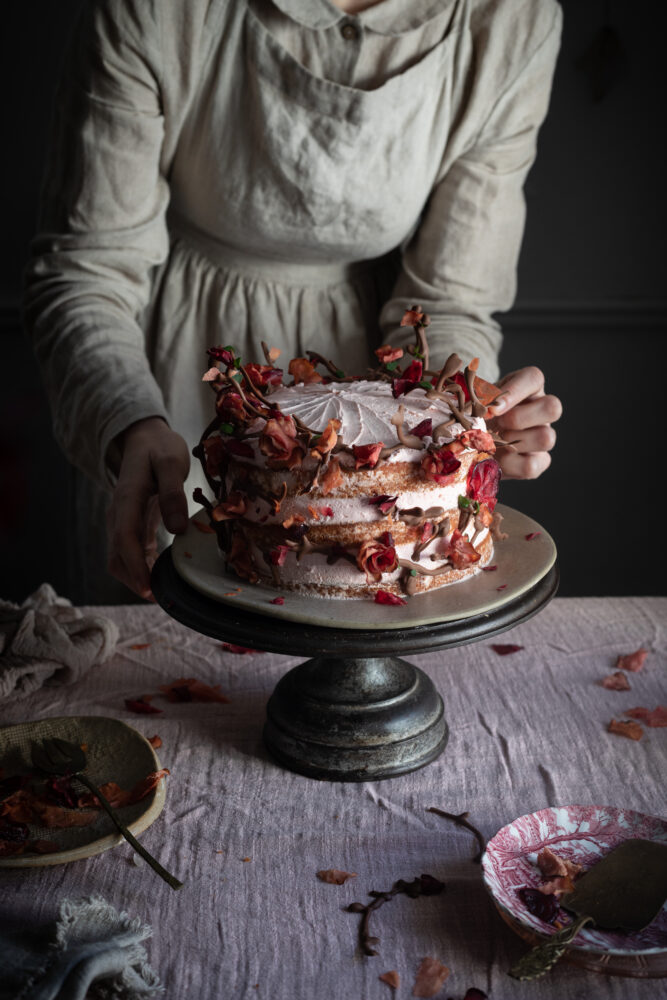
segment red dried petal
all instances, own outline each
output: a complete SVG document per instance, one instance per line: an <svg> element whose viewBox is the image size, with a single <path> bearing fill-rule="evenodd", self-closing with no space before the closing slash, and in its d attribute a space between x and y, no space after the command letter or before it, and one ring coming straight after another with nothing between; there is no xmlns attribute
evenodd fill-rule
<svg viewBox="0 0 667 1000"><path fill-rule="evenodd" d="M428 436L432 436L432 418L427 418L419 423L408 432L412 435L421 438Z"/></svg>
<svg viewBox="0 0 667 1000"><path fill-rule="evenodd" d="M206 702L211 701L221 703L229 703L229 699L219 691L219 685L210 686L194 678L177 679L169 685L160 686L160 690L165 694L170 702L198 701Z"/></svg>
<svg viewBox="0 0 667 1000"><path fill-rule="evenodd" d="M525 540L529 541L542 535L540 534L543 534L539 531L534 531L536 532L530 532L529 534L525 535Z"/></svg>
<svg viewBox="0 0 667 1000"><path fill-rule="evenodd" d="M259 652L258 650L252 648L230 643L221 643L222 649L233 654L242 655L255 654Z"/></svg>
<svg viewBox="0 0 667 1000"><path fill-rule="evenodd" d="M279 596L273 599L268 603L270 603L274 605L284 605L285 601L285 597Z"/></svg>
<svg viewBox="0 0 667 1000"><path fill-rule="evenodd" d="M132 650L142 650L148 648L153 644L150 643L136 643L138 644L133 644L128 647Z"/></svg>
<svg viewBox="0 0 667 1000"><path fill-rule="evenodd" d="M643 736L643 730L639 723L632 721L623 721L611 720L608 726L608 732L617 734L633 740L641 740Z"/></svg>
<svg viewBox="0 0 667 1000"><path fill-rule="evenodd" d="M420 467L423 477L444 486L452 482L461 464L450 447L445 446L437 450L427 451L421 460Z"/></svg>
<svg viewBox="0 0 667 1000"><path fill-rule="evenodd" d="M407 605L406 601L400 597L384 590L379 590L375 592L374 599L375 603L386 605Z"/></svg>
<svg viewBox="0 0 667 1000"><path fill-rule="evenodd" d="M642 721L649 727L654 728L667 726L667 706L657 706L653 711L643 707L637 707L626 710L625 714L634 719L638 719Z"/></svg>
<svg viewBox="0 0 667 1000"><path fill-rule="evenodd" d="M498 655L509 655L524 649L523 646L515 644L492 644L491 647Z"/></svg>
<svg viewBox="0 0 667 1000"><path fill-rule="evenodd" d="M163 745L163 741L159 735L154 735L148 738L148 741L154 749L159 749Z"/></svg>
<svg viewBox="0 0 667 1000"><path fill-rule="evenodd" d="M488 995L484 992L477 988L472 987L467 990L463 1000L488 1000Z"/></svg>
<svg viewBox="0 0 667 1000"><path fill-rule="evenodd" d="M498 566L494 564L490 566L482 567L482 571L487 572L492 572L497 571Z"/></svg>
<svg viewBox="0 0 667 1000"><path fill-rule="evenodd" d="M142 699L125 699L125 707L130 711L137 714L162 714L162 710L152 706L149 702Z"/></svg>
<svg viewBox="0 0 667 1000"><path fill-rule="evenodd" d="M618 656L616 667L623 670L634 672L641 670L648 655L648 650L641 647L633 653Z"/></svg>
<svg viewBox="0 0 667 1000"><path fill-rule="evenodd" d="M434 997L438 992L450 974L449 968L435 958L429 957L424 957L420 965L412 992L413 997L428 998Z"/></svg>
<svg viewBox="0 0 667 1000"><path fill-rule="evenodd" d="M382 974L379 976L379 980L385 983L395 990L400 986L400 977L398 972L394 970Z"/></svg>
<svg viewBox="0 0 667 1000"><path fill-rule="evenodd" d="M606 689L620 691L631 690L630 685L626 675L621 671L617 671L602 679L601 683Z"/></svg>
<svg viewBox="0 0 667 1000"><path fill-rule="evenodd" d="M318 878L325 883L340 885L344 884L351 878L357 877L357 873L346 872L346 871L335 869L329 869L327 870L321 870L316 873Z"/></svg>
<svg viewBox="0 0 667 1000"><path fill-rule="evenodd" d="M553 851L548 846L539 851L537 857L537 864L542 874L546 877L551 877L555 876L564 877L574 877L582 871L583 866L579 864L562 857Z"/></svg>
<svg viewBox="0 0 667 1000"><path fill-rule="evenodd" d="M490 511L494 510L496 505L498 488L501 477L501 467L493 457L481 461L472 466L468 474L467 485L467 496L471 499L486 504Z"/></svg>
<svg viewBox="0 0 667 1000"><path fill-rule="evenodd" d="M334 516L334 510L329 506L321 506L319 509L320 514L324 517L328 517L330 518Z"/></svg>
<svg viewBox="0 0 667 1000"><path fill-rule="evenodd" d="M364 467L374 468L378 462L380 454L384 446L383 442L378 442L366 445L353 445L352 448L355 459L355 470Z"/></svg>
<svg viewBox="0 0 667 1000"><path fill-rule="evenodd" d="M502 584L495 589L498 591L502 591L507 588L507 584Z"/></svg>

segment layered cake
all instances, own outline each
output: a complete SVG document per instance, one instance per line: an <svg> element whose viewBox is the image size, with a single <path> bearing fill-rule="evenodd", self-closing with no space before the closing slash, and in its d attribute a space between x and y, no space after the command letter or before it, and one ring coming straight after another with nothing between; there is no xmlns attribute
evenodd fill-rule
<svg viewBox="0 0 667 1000"><path fill-rule="evenodd" d="M216 393L216 415L193 452L201 460L212 495L196 490L195 497L205 508L228 568L250 584L261 582L285 591L296 590L314 596L340 598L374 597L388 603L461 581L485 566L493 555L493 519L501 468L493 457L497 440L484 423L487 407L500 391L477 376L475 359L466 368L454 354L439 372L429 371L425 331L429 319L416 307L406 313L403 324L415 326L415 342L408 365L401 349L385 345L376 351L379 365L364 376L350 375L315 353L289 361L287 377L275 365L277 353L263 345L266 364L244 364L232 347L210 349L213 365L204 376Z"/></svg>

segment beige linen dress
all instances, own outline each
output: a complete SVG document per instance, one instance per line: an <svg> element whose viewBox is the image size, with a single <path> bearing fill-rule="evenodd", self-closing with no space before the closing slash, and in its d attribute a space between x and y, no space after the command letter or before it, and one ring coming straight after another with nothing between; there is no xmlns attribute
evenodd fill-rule
<svg viewBox="0 0 667 1000"><path fill-rule="evenodd" d="M416 301L431 315L430 344L435 365L455 349L464 359L479 356L481 374L496 378L500 330L492 315L511 306L524 218L523 182L534 158L537 132L546 112L560 37L561 15L556 0L386 0L352 17L325 0L85 0L58 95L41 222L26 274L25 316L52 405L55 436L78 471L72 494L71 552L79 555L70 596L93 603L125 599L105 574L104 516L111 480L107 462L113 437L138 419L161 414L193 447L212 414L213 394L201 381L208 345L233 343L246 359L261 360L260 340L281 349L283 361L312 348L351 371L363 371L379 343L411 340L397 325L405 308ZM201 482L194 465L185 492Z"/></svg>

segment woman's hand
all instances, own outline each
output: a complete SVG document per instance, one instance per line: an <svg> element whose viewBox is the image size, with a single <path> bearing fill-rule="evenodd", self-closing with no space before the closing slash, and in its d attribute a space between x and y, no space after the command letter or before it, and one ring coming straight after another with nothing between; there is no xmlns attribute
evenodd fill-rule
<svg viewBox="0 0 667 1000"><path fill-rule="evenodd" d="M139 421L128 428L115 442L121 454L117 483L107 515L108 571L138 595L149 600L153 599L150 587L150 571L157 557L157 529L161 519L169 532L180 534L185 531L188 521L188 508L183 486L190 464L188 448L183 438L169 428L163 419L155 417Z"/></svg>
<svg viewBox="0 0 667 1000"><path fill-rule="evenodd" d="M549 467L551 460L549 452L555 445L556 434L551 424L560 418L562 411L560 400L552 395L545 395L544 388L545 382L543 373L537 367L527 367L507 375L496 384L504 391L490 409L494 416L487 421L492 429L509 442L514 442L514 449L499 447L496 457L501 466L504 477L510 479L527 479L536 478Z"/></svg>

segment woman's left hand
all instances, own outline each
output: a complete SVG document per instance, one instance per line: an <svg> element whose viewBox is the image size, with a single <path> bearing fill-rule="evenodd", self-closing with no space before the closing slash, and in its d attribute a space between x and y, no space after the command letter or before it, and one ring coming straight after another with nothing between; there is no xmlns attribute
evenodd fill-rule
<svg viewBox="0 0 667 1000"><path fill-rule="evenodd" d="M497 384L502 390L502 394L490 408L492 416L486 420L490 428L506 440L514 443L513 449L498 447L496 457L501 466L504 478L511 479L535 479L551 465L550 452L556 441L556 433L551 425L560 418L562 411L561 401L555 396L545 394L545 376L539 368L531 366L506 375Z"/></svg>

